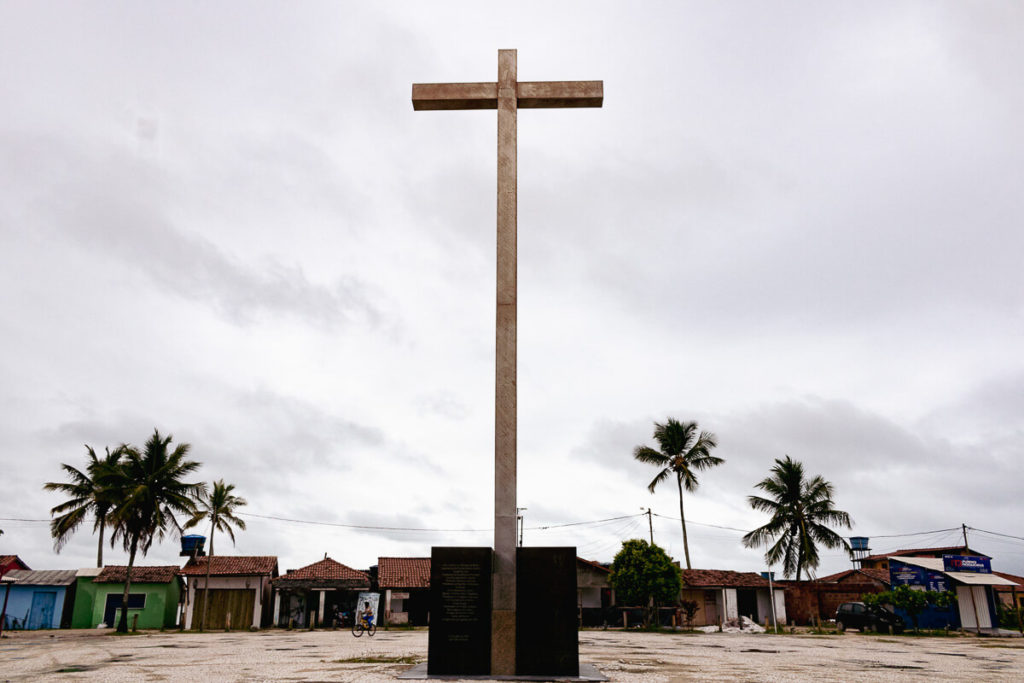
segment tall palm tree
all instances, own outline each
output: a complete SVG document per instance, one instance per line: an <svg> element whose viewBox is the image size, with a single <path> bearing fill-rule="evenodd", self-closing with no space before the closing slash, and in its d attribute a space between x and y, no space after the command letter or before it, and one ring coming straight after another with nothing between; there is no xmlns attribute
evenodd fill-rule
<svg viewBox="0 0 1024 683"><path fill-rule="evenodd" d="M662 468L647 487L653 495L658 484L675 474L679 493L679 504L687 569L691 569L683 499L683 490L694 494L699 484L695 473L724 463L724 459L710 454L711 450L717 446L717 437L712 433L698 430L697 422L684 423L669 417L666 423L655 423L654 438L657 442L660 450L655 450L647 446L637 446L634 450L634 459Z"/></svg>
<svg viewBox="0 0 1024 683"><path fill-rule="evenodd" d="M235 538L232 526L245 531L245 522L234 514L237 508L247 505L246 499L233 495L234 484L226 484L222 479L212 483L212 488L199 495L198 508L191 519L185 525L186 530L207 520L211 523L209 550L203 596L203 608L200 623L200 632L205 628L209 604L209 584L214 547L214 532L220 530L228 534L234 544Z"/></svg>
<svg viewBox="0 0 1024 683"><path fill-rule="evenodd" d="M160 541L169 533L177 533L180 529L175 514L191 516L196 512L195 499L206 490L203 483L187 483L182 480L197 469L201 464L186 458L190 450L190 444L182 443L171 449L172 436L162 437L155 429L142 451L132 446L125 447L125 461L112 478L110 485L117 500L109 515L114 532L111 537L111 545L119 541L129 556L120 619L117 626L119 632L127 632L127 608L131 579L131 572L138 551L145 556L155 540Z"/></svg>
<svg viewBox="0 0 1024 683"><path fill-rule="evenodd" d="M119 466L126 446L119 446L112 451L107 447L105 456L100 459L92 447L86 445L88 461L84 472L68 464L60 465L70 480L66 482L49 482L43 485L45 490L63 493L69 496L69 500L51 509L51 516L58 515L51 520L50 527L55 552L59 553L68 542L73 534L90 513L94 516L94 531L98 531L97 567L103 567L103 551L104 535L108 514L114 502L105 483Z"/></svg>
<svg viewBox="0 0 1024 683"><path fill-rule="evenodd" d="M793 460L787 455L784 460L776 459L770 475L755 486L771 497L749 496L747 501L755 509L772 515L767 524L746 534L742 540L745 547L768 546L765 556L769 566L782 562L783 574L788 577L795 573L797 582L801 580L801 574L805 569L809 578L819 564L818 544L831 548L843 548L850 554L850 545L827 525L838 525L853 528L849 514L834 507L834 486L818 475L806 480L802 463Z"/></svg>

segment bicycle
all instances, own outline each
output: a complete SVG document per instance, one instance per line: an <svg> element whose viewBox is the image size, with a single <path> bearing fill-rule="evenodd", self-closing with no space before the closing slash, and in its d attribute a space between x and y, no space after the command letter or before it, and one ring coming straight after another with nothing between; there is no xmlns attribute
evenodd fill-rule
<svg viewBox="0 0 1024 683"><path fill-rule="evenodd" d="M373 622L373 616L361 616L353 622L352 631L353 636L360 637L364 631L371 637L376 633L376 626Z"/></svg>

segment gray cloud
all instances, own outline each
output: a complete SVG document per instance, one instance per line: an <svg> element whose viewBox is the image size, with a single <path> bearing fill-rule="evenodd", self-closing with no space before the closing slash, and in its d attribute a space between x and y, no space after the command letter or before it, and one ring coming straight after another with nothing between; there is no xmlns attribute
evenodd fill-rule
<svg viewBox="0 0 1024 683"><path fill-rule="evenodd" d="M955 532L882 538L967 524L1017 535L1021 421L1022 173L1020 8L898 3L867 13L853 6L803 2L793 11L725 4L637 10L616 2L524 7L509 17L459 3L303 4L301 8L126 6L100 14L70 6L58 17L31 4L0 7L0 292L5 314L0 321L0 446L19 509L39 518L55 502L38 487L91 446L143 440L155 425L193 444L204 477L231 479L258 514L342 521L357 513L440 528L489 525L493 366L495 112L413 112L409 100L411 82L492 80L497 46L518 47L523 79L603 78L606 96L602 110L524 111L519 119L520 498L534 523L606 518L649 506L668 518L677 513L674 490L646 493L653 472L630 457L665 415L695 420L718 434L726 464L704 475L687 513L695 521L747 528L760 522L744 501L775 459L787 453L836 484L837 502L880 547L955 540ZM279 553L285 566L307 565L325 553L362 568L384 553L427 554L430 544L467 542L460 534L381 536L255 518L237 550ZM646 534L642 519L533 535L534 541L574 544L589 556L610 559L621 538ZM93 551L86 535L55 559L41 523L9 527L0 542L40 566L89 561ZM729 531L693 525L691 551L702 566L757 568L762 561ZM989 540L1000 567L1024 573L1022 547ZM654 535L679 556L679 523L656 517ZM150 559L175 562L173 547L161 547Z"/></svg>

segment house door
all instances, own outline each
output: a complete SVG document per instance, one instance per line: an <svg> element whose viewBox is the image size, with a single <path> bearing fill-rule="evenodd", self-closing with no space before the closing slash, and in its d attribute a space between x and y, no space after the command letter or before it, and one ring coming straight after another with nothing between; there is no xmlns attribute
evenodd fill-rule
<svg viewBox="0 0 1024 683"><path fill-rule="evenodd" d="M746 616L756 623L760 622L757 606L757 598L755 589L737 589L738 617Z"/></svg>
<svg viewBox="0 0 1024 683"><path fill-rule="evenodd" d="M704 625L714 625L719 623L719 611L717 605L717 591L704 591Z"/></svg>
<svg viewBox="0 0 1024 683"><path fill-rule="evenodd" d="M33 595L27 626L27 629L51 628L53 624L53 619L56 600L56 592L46 591L37 591Z"/></svg>
<svg viewBox="0 0 1024 683"><path fill-rule="evenodd" d="M973 629L980 628L984 629L992 627L986 590L984 586L971 586L959 585L957 589L958 604L961 622L961 626L966 629Z"/></svg>
<svg viewBox="0 0 1024 683"><path fill-rule="evenodd" d="M255 591L250 589L215 589L211 588L209 592L210 598L210 607L206 617L205 629L224 629L227 625L227 614L231 614L231 629L247 629L253 625L253 616L255 600ZM206 590L196 590L196 597L193 611L192 628L198 628L201 623Z"/></svg>

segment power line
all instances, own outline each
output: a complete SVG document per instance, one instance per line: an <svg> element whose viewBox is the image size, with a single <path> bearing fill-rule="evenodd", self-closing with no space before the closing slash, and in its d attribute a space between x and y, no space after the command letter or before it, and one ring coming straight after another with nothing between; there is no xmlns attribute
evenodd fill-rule
<svg viewBox="0 0 1024 683"><path fill-rule="evenodd" d="M748 533L749 530L742 529L726 526L699 522L690 520L686 524L690 524L715 528L739 532L742 533ZM675 521L681 521L681 519L668 516L653 512L654 516ZM639 514L645 515L648 513L644 512Z"/></svg>
<svg viewBox="0 0 1024 683"><path fill-rule="evenodd" d="M466 533L480 533L493 531L493 528L470 529L414 527L403 527L379 525L364 525L301 519L244 512L238 512L241 516L300 524L368 530L384 531ZM579 526L607 524L613 522L647 515L647 511L638 513L601 519L526 527L530 531L539 531ZM960 526L943 529L895 534L876 535L864 534L873 539L914 537L960 531ZM749 530L728 526L689 520L688 524L725 530L748 534ZM10 517L0 517L1 522L42 523L50 523L50 519ZM1024 537L966 526L970 530L1024 542ZM657 517L678 522L681 519L657 513L651 513Z"/></svg>
<svg viewBox="0 0 1024 683"><path fill-rule="evenodd" d="M362 525L297 519L251 513L239 513L235 514L248 517L295 523L356 529L390 531L435 532L483 532L492 531L492 528L482 529L455 529L433 528L398 527L375 525Z"/></svg>
<svg viewBox="0 0 1024 683"><path fill-rule="evenodd" d="M1017 540L1024 541L1024 537L1016 536L997 532L993 532L968 526L966 528L971 530L993 535L998 536L1009 538Z"/></svg>
<svg viewBox="0 0 1024 683"><path fill-rule="evenodd" d="M644 513L638 513L636 514L626 515L599 520L558 524L534 527L528 527L528 529L537 530L542 530L575 526L590 524L596 524L603 523L647 515Z"/></svg>
<svg viewBox="0 0 1024 683"><path fill-rule="evenodd" d="M407 527L399 527L379 525L365 525L297 519L270 515L263 515L245 512L236 513L248 517L295 523L346 528L369 530L392 531L427 532L486 532L493 531L493 528L472 529ZM641 512L633 515L627 515L609 518L532 527L527 527L526 530L544 530L576 526L601 524L640 516Z"/></svg>

